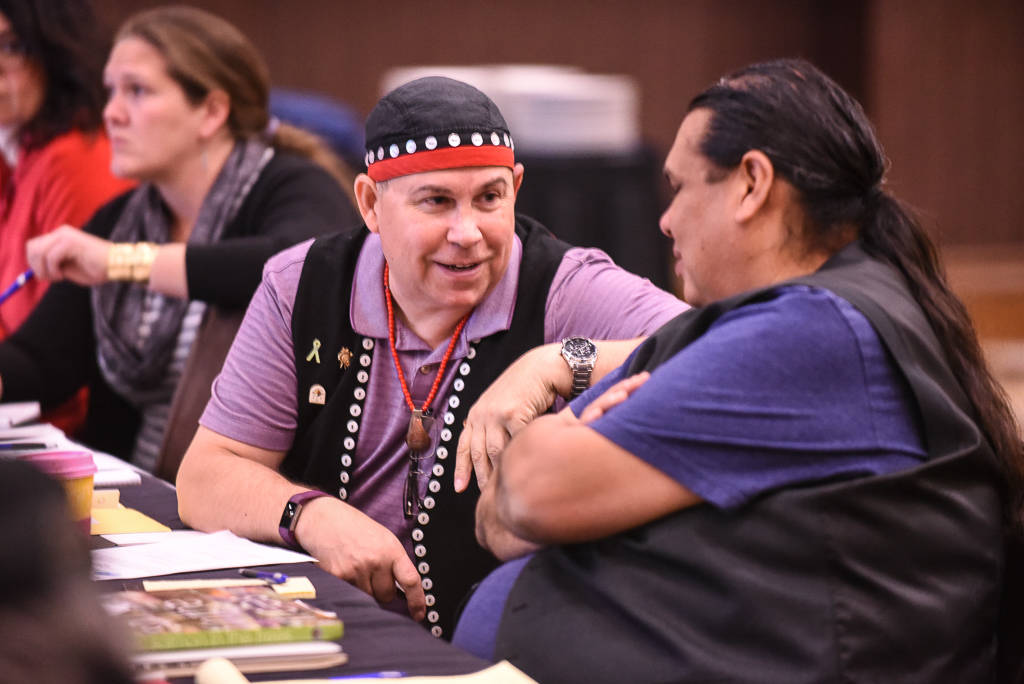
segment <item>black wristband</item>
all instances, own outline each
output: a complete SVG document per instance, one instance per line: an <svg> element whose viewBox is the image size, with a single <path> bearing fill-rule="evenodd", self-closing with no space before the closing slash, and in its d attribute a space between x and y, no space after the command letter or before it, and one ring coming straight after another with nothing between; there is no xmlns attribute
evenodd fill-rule
<svg viewBox="0 0 1024 684"><path fill-rule="evenodd" d="M307 490L293 495L286 504L279 523L279 534L286 546L297 549L301 548L295 536L294 531L304 504L309 500L330 495L316 490Z"/></svg>

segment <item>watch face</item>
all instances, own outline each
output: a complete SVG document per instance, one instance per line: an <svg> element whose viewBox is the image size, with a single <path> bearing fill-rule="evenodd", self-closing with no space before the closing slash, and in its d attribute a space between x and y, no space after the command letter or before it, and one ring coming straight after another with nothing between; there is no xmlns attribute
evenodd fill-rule
<svg viewBox="0 0 1024 684"><path fill-rule="evenodd" d="M279 523L279 527L290 529L292 524L299 509L299 503L289 500L286 505Z"/></svg>
<svg viewBox="0 0 1024 684"><path fill-rule="evenodd" d="M582 359L586 359L592 357L596 354L596 347L591 340L584 338L570 338L563 343L563 348L567 354L575 358Z"/></svg>

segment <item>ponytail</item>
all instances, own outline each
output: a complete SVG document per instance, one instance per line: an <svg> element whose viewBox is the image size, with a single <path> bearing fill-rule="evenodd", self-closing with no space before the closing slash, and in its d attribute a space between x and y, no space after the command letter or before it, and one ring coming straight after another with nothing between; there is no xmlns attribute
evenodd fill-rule
<svg viewBox="0 0 1024 684"><path fill-rule="evenodd" d="M989 441L1004 478L1007 516L1019 532L1024 528L1024 441L1007 397L988 369L967 311L947 285L936 248L908 207L883 191L882 181L886 168L885 154L861 106L831 79L804 60L786 59L752 65L717 82L692 100L688 109L707 108L713 114L699 149L706 158L724 170L737 167L746 151L757 149L769 157L777 175L797 189L806 217L803 239L807 247L832 253L849 240L850 229L855 227L866 252L901 272L943 349L951 369L973 407L973 419Z"/></svg>
<svg viewBox="0 0 1024 684"><path fill-rule="evenodd" d="M354 190L354 174L348 165L318 136L306 130L272 118L267 130L269 142L275 149L293 152L309 159L321 167L338 182L354 207L356 205Z"/></svg>
<svg viewBox="0 0 1024 684"><path fill-rule="evenodd" d="M1008 516L1013 527L1022 528L1024 506L1024 441L1006 393L992 375L985 360L972 323L965 307L948 286L936 248L907 205L879 190L866 201L868 208L860 233L861 243L868 254L891 265L903 274L911 293L920 306L945 352L949 366L974 408L974 419L989 440L997 461L1007 482L1009 504Z"/></svg>

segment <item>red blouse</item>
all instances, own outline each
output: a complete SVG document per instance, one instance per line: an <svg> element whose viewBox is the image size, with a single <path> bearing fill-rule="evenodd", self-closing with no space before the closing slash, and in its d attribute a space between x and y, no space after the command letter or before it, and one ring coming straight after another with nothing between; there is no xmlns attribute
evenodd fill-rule
<svg viewBox="0 0 1024 684"><path fill-rule="evenodd" d="M44 146L20 152L18 164L12 170L0 156L0 288L5 288L28 267L25 246L29 239L68 224L81 227L101 205L131 187L133 183L113 176L110 171L110 144L104 133L86 134L75 130L54 138ZM34 278L0 307L0 340L4 339L24 321L46 290L48 283ZM83 388L69 401L47 413L43 418L70 433L74 432L84 421L88 392Z"/></svg>
<svg viewBox="0 0 1024 684"><path fill-rule="evenodd" d="M110 171L110 148L108 139L103 133L89 134L72 131L52 139L47 145L19 154L19 162L12 171L0 157L0 288L4 288L27 268L25 245L30 238L46 233L64 224L80 227L101 205L132 186L132 182L114 177ZM45 292L46 282L34 278L0 307L0 339L4 338L21 324Z"/></svg>

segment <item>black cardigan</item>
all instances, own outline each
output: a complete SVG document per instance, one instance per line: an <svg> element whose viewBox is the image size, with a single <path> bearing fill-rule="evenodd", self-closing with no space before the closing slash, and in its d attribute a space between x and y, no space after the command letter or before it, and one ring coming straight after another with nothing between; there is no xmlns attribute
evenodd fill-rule
<svg viewBox="0 0 1024 684"><path fill-rule="evenodd" d="M264 262L273 254L304 239L360 225L355 212L335 180L311 161L290 153L278 152L265 168L218 243L186 247L186 273L190 297L228 310L245 308L260 281ZM53 284L21 327L0 345L0 373L3 401L39 400L45 409L62 403L84 385L90 386L90 404L86 432L81 438L93 446L124 455L133 441L138 413L106 385L98 367L89 289L66 281ZM82 230L107 239L128 200L131 190L108 202L96 212Z"/></svg>

